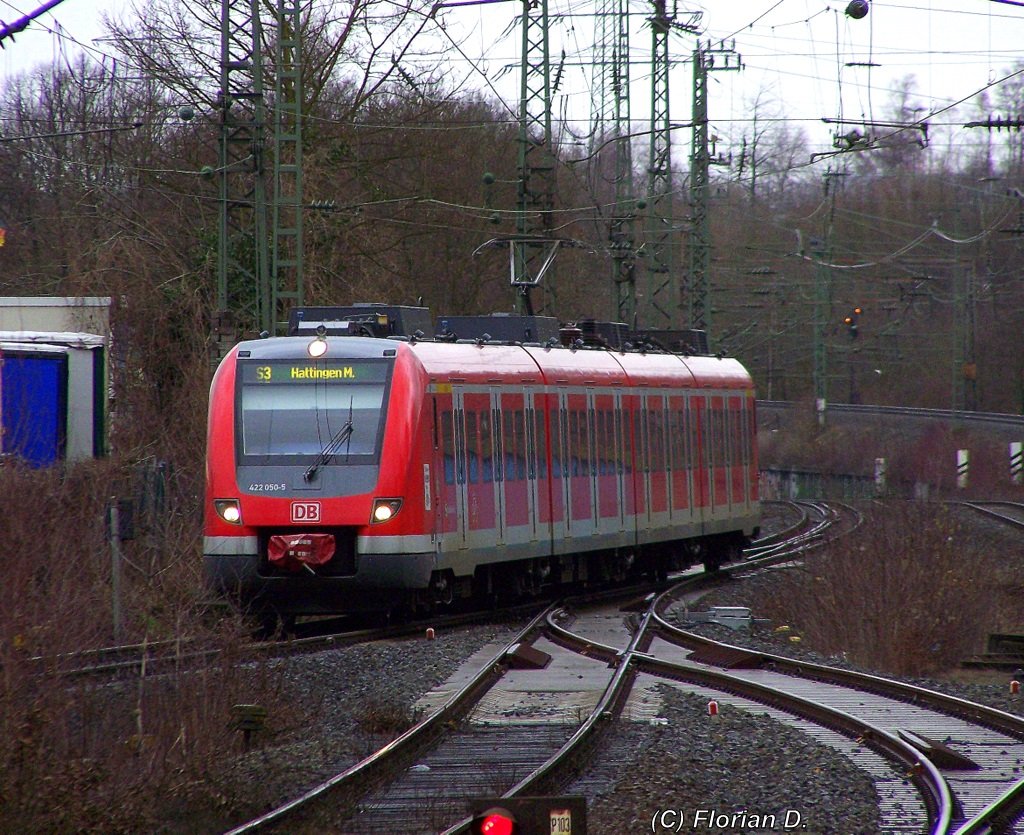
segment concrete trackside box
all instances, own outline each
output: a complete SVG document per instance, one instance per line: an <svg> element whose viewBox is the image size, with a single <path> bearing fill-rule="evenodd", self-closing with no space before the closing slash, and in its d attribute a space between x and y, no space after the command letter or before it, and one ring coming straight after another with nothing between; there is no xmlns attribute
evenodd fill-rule
<svg viewBox="0 0 1024 835"><path fill-rule="evenodd" d="M77 461L106 454L106 418L109 389L107 363L110 345L110 299L105 297L68 298L54 297L0 297L0 456L17 457L32 466L43 467L64 461Z"/></svg>

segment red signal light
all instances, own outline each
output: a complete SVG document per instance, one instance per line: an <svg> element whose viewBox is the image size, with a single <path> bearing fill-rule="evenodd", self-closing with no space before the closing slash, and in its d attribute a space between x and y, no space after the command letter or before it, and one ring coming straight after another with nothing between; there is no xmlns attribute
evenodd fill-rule
<svg viewBox="0 0 1024 835"><path fill-rule="evenodd" d="M518 825L514 816L505 809L497 808L492 808L479 815L474 821L473 830L474 835L518 835Z"/></svg>

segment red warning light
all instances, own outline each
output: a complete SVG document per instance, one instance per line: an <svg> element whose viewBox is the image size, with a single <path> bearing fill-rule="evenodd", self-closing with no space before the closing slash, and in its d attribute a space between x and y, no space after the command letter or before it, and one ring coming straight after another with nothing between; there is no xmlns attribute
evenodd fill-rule
<svg viewBox="0 0 1024 835"><path fill-rule="evenodd" d="M480 815L475 824L473 832L483 835L515 835L518 831L516 820L508 811L495 808L487 811Z"/></svg>

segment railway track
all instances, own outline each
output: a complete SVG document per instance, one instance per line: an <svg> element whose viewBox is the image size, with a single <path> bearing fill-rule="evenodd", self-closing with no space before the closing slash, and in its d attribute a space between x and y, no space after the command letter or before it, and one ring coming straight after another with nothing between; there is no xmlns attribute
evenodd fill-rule
<svg viewBox="0 0 1024 835"><path fill-rule="evenodd" d="M466 799L473 796L535 794L559 785L567 772L584 760L590 743L612 724L606 720L618 713L634 678L641 645L651 639L648 631L654 598L650 596L635 636L624 630L617 604L604 617L608 636L619 648L597 651L600 641L588 641L591 650L565 647L565 629L553 616L554 606L493 655L471 658L447 688L435 692L432 702L422 705L429 717L370 757L273 810L232 830L232 834L265 830L312 831L321 827L350 833L395 831L395 826L425 832L441 831L466 812ZM821 505L800 506L797 520L759 544L749 559L761 564L793 559L835 533L853 514ZM721 581L718 575L693 574L682 582L688 588ZM465 818L445 831L466 831L470 821ZM547 656L553 659L543 673L532 667ZM616 652L617 663L609 668L607 652Z"/></svg>
<svg viewBox="0 0 1024 835"><path fill-rule="evenodd" d="M1024 528L1024 503L1005 501L965 501L960 504L986 516L1018 528Z"/></svg>
<svg viewBox="0 0 1024 835"><path fill-rule="evenodd" d="M180 671L212 660L222 652L220 648L205 646L189 636L176 639L106 647L48 656L38 655L27 660L42 673L56 673L65 678L106 678L151 676ZM422 634L428 622L417 620L389 624L385 626L353 629L345 619L335 618L302 624L299 629L277 640L261 640L246 642L231 649L239 658L257 660L321 651L328 649L379 640L398 639ZM745 557L769 555L783 543L801 541L816 544L830 524L831 506L811 503L767 502L785 509L794 520L777 531L759 539L745 553ZM538 601L492 610L459 612L432 616L428 624L435 629L449 629L507 619L528 618L538 611ZM649 593L657 587L653 584L641 582L624 589L609 589L613 596Z"/></svg>
<svg viewBox="0 0 1024 835"><path fill-rule="evenodd" d="M868 747L880 746L880 753L903 767L921 789L927 817L919 830L933 833L1007 831L1024 831L1010 827L1024 801L1024 718L906 683L721 644L679 629L662 616L667 602L655 616L657 637L651 648L650 668L704 687L702 694L737 700L742 707L754 701L825 726L839 727ZM906 820L910 802L898 784L889 780L882 794L885 831L903 831L915 822Z"/></svg>

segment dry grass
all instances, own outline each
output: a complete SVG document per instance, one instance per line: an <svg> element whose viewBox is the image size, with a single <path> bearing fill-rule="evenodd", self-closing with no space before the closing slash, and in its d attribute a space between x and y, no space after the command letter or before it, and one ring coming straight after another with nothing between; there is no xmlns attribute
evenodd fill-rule
<svg viewBox="0 0 1024 835"><path fill-rule="evenodd" d="M899 503L873 507L860 530L807 561L802 568L787 573L772 594L760 604L764 614L778 622L793 625L808 645L821 653L846 656L852 662L898 675L932 674L957 665L964 658L980 650L987 632L996 631L1010 616L999 575L999 558L975 535L966 530L945 506Z"/></svg>
<svg viewBox="0 0 1024 835"><path fill-rule="evenodd" d="M1022 499L1024 488L1010 482L1008 443L990 434L942 425L908 428L895 424L889 420L860 416L855 425L848 423L820 427L809 404L800 404L788 413L760 420L758 441L760 465L764 468L805 470L829 474L873 477L876 458L886 458L890 493L911 497L919 487L926 487L930 495L952 495L990 499L1001 497ZM965 491L957 487L957 450L968 449L970 456L969 485Z"/></svg>
<svg viewBox="0 0 1024 835"><path fill-rule="evenodd" d="M233 704L256 703L268 708L271 721L257 742L282 740L294 732L282 717L292 716L280 681L263 666L236 663L238 646L249 640L250 625L232 615L209 616L200 577L198 493L193 479L164 473L158 511L137 503L135 540L123 544L121 643L131 644L187 636L223 653L202 671L153 678L140 676L112 687L70 683L61 677L58 654L115 644L111 582L111 551L106 532L105 509L110 496L139 498L140 473L153 469L115 458L54 470L30 470L9 463L0 468L0 541L5 549L4 582L0 584L0 832L71 832L214 831L225 826L239 808L251 812L260 799L251 787L244 797L222 776L242 751L241 735L230 728ZM49 659L42 670L34 655Z"/></svg>

